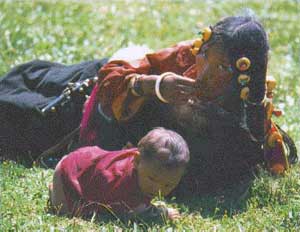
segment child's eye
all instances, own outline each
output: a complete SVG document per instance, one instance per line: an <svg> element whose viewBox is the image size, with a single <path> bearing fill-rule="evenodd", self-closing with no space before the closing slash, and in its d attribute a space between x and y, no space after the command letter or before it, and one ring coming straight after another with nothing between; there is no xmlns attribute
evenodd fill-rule
<svg viewBox="0 0 300 232"><path fill-rule="evenodd" d="M153 182L155 182L155 179L153 177L149 176L148 175L148 179Z"/></svg>

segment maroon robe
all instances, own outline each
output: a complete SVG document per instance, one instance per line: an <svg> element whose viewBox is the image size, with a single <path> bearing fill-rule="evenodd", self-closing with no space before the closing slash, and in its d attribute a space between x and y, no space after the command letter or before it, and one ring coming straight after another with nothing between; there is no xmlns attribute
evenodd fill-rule
<svg viewBox="0 0 300 232"><path fill-rule="evenodd" d="M137 148L110 152L101 149L98 147L95 146L91 147L85 147L77 150L64 157L60 164L60 171L62 176L63 190L65 194L69 211L81 215L86 215L94 211L98 212L102 212L106 209L119 214L126 213L144 203L147 207L150 203L150 199L142 194L138 185L137 174L134 165L134 159L137 154Z"/></svg>

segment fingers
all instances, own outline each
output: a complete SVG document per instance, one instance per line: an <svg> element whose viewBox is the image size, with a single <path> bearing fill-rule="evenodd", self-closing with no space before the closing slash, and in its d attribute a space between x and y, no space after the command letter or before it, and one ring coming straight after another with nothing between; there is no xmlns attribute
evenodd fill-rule
<svg viewBox="0 0 300 232"><path fill-rule="evenodd" d="M196 82L195 80L190 78L184 77L178 77L176 81L177 81L178 84L186 86L194 86Z"/></svg>
<svg viewBox="0 0 300 232"><path fill-rule="evenodd" d="M188 95L181 95L177 97L176 98L173 102L175 104L177 104L182 105L187 104L188 100L189 102L190 96Z"/></svg>
<svg viewBox="0 0 300 232"><path fill-rule="evenodd" d="M185 94L192 94L196 92L198 90L193 86L181 85L177 85L177 91L182 92Z"/></svg>
<svg viewBox="0 0 300 232"><path fill-rule="evenodd" d="M178 85L180 86L176 86L174 90L175 90L171 96L170 94L170 98L169 102L176 104L185 104L187 103L189 99L191 99L196 91L197 90L193 87L189 86Z"/></svg>
<svg viewBox="0 0 300 232"><path fill-rule="evenodd" d="M169 208L167 209L168 213L168 218L172 220L178 219L180 218L180 214L178 210L177 209Z"/></svg>

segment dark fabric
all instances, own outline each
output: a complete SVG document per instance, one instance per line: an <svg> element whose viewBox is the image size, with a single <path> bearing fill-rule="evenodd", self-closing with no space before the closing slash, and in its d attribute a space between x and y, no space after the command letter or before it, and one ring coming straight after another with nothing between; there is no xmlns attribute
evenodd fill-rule
<svg viewBox="0 0 300 232"><path fill-rule="evenodd" d="M97 76L98 69L106 62L106 58L102 60L95 60L67 66L62 64L45 61L35 60L15 67L0 79L0 105L1 109L0 114L0 155L22 156L31 155L33 159L43 151L59 142L61 138L79 126L82 113L82 107L85 100L84 96L74 96L70 102L62 107L55 113L45 115L41 115L37 109L41 109L61 95L69 82L76 82Z"/></svg>

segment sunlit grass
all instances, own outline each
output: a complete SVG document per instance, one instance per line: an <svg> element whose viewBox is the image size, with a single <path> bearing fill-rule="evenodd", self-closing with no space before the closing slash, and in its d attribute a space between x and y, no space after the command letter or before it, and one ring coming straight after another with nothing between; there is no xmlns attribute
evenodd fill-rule
<svg viewBox="0 0 300 232"><path fill-rule="evenodd" d="M299 131L300 119L300 87L298 79L300 75L300 22L300 2L296 0L263 1L257 0L252 1L234 0L216 1L212 0L200 1L124 1L93 1L83 2L71 1L0 1L0 76L16 65L34 59L42 59L69 64L92 59L107 57L120 48L131 42L138 44L145 44L154 49L169 46L179 41L196 37L197 25L201 27L214 24L222 17L238 14L255 14L264 25L269 36L271 48L268 73L274 76L278 83L274 99L277 106L285 112L284 116L276 120L292 136L300 151L300 135ZM240 206L232 208L224 203L222 199L211 197L190 199L186 202L169 201L169 203L179 208L183 214L183 218L173 224L146 224L132 223L127 225L117 220L112 220L88 222L81 219L70 219L49 214L45 209L48 196L47 187L54 170L45 170L34 167L29 169L11 162L1 163L1 188L0 231L102 231L113 231L119 228L126 230L142 229L157 230L166 230L172 228L189 231L261 231L265 229L269 231L300 231L300 167L293 167L290 173L284 177L273 177L263 171L259 175L251 187L248 195L239 202Z"/></svg>

